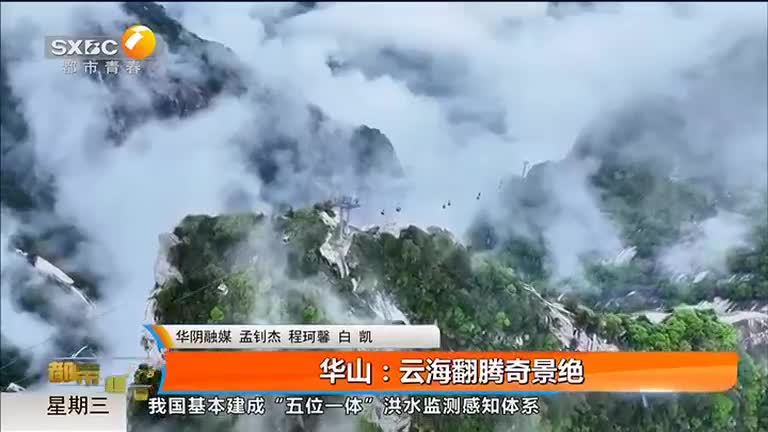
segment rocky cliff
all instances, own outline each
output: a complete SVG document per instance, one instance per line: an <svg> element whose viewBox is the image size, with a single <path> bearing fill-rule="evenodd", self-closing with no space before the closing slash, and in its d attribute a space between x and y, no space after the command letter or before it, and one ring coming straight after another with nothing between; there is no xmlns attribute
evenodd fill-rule
<svg viewBox="0 0 768 432"><path fill-rule="evenodd" d="M447 349L552 350L737 350L743 353L738 387L725 395L686 395L672 398L583 395L545 400L546 411L533 427L502 418L386 418L374 407L354 430L460 431L540 430L556 432L616 431L762 432L768 429L768 397L765 365L768 252L764 183L753 192L734 182L750 161L739 155L737 170L722 149L741 149L744 128L739 119L765 113L766 48L764 34L732 45L674 83L684 89L671 97L647 97L595 119L574 142L573 149L562 158L505 172L498 190L482 190L483 198L498 194L500 212L482 216L465 242L463 233L416 226L351 226L336 202L313 204L332 195L377 192L377 184L407 175L389 139L380 125L342 124L311 103L291 99L261 82L228 47L193 34L157 3L128 2L121 5L129 20L147 23L167 45L167 53L187 66L160 70L132 87L108 80L94 80L94 89L112 95L105 104L104 136L95 140L106 154L125 148L128 136L150 122L191 122L226 99L237 99L263 128L233 136L238 158L259 186L258 197L273 213L249 213L253 199L236 199L226 214L186 216L171 233L141 232L150 238L160 234L154 286L139 287L151 292L144 321L187 323L372 322L438 323ZM5 33L0 58L0 198L4 227L9 216L20 223L8 243L28 255L27 266L2 267L15 305L64 331L66 346L52 347L57 355L67 355L89 342L88 314L75 309L63 319L51 315L51 289L63 288L81 305L102 304L102 267L82 259L98 241L84 233L90 230L62 214L57 173L40 163L28 110L11 78L19 62ZM332 74L357 73L379 83L390 77L436 107L454 84L441 79L441 58L396 46L382 46L358 58L326 63ZM681 270L666 265L670 248L696 249L708 222L735 213L752 229L742 246L727 251L724 265ZM319 424L317 419L268 418L256 426L237 419L151 419L133 411L131 429L146 430L159 425L175 431L265 430L283 432L338 430L337 424ZM30 367L31 356L1 337L0 386L17 391L40 378ZM447 124L473 116L483 129L507 138L509 113L459 98ZM546 26L572 26L604 7L586 3L570 6L553 2ZM578 277L559 275L560 236L577 239L566 246L585 250ZM279 22L324 7L310 2L296 5L262 21L266 38L275 37ZM142 367L135 376L156 387L158 378ZM287 127L280 115L285 104L298 120ZM163 359L147 341L153 367ZM123 227L106 219L111 237ZM77 142L90 161L94 147ZM598 254L607 250L617 253L614 260ZM148 204L141 215L161 211ZM762 118L752 123L759 137ZM517 22L505 30L525 31ZM371 71L368 56L379 57ZM149 97L136 101L135 89Z"/></svg>
<svg viewBox="0 0 768 432"><path fill-rule="evenodd" d="M565 305L550 299L491 256L469 251L444 230L404 227L394 233L374 228L363 230L347 225L339 209L329 203L270 217L253 214L186 217L173 233L162 235L156 285L151 304L153 318L166 322L190 323L197 322L383 322L399 316L407 323L437 323L442 329L445 349L497 349L504 350L735 349L738 345L755 353L764 337L764 312L733 312L732 305L710 304L665 314L644 313L651 321L627 315L607 314L580 306ZM465 430L466 426L488 430L510 421L490 418L455 419L452 427L440 419L386 417L373 406L361 428L372 427L379 431L426 430ZM587 410L606 410L606 402L589 399L569 401L551 401L550 414L546 419L555 430L578 430L576 424L600 425ZM747 375L733 397L738 401L766 379L757 366L746 366L755 376ZM619 398L613 401L651 417L669 408L660 401L644 401L644 409ZM668 328L679 328L689 326L676 346L657 345ZM753 416L764 395L754 401L731 407ZM310 432L320 426L308 421L291 425ZM682 400L678 416L689 415L694 406ZM560 412L563 404L581 406L575 411ZM698 402L714 407L717 401ZM478 300L493 297L493 304ZM708 333L704 340L695 335Z"/></svg>

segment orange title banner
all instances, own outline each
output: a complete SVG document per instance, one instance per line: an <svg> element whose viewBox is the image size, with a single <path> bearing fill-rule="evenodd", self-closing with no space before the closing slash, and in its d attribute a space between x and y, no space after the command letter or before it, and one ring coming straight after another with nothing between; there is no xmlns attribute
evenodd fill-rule
<svg viewBox="0 0 768 432"><path fill-rule="evenodd" d="M734 387L737 381L738 354L733 352L711 353L623 352L444 352L428 351L406 352L329 352L295 351L247 352L168 351L160 393L164 394L225 393L397 393L459 393L553 392L724 392Z"/></svg>

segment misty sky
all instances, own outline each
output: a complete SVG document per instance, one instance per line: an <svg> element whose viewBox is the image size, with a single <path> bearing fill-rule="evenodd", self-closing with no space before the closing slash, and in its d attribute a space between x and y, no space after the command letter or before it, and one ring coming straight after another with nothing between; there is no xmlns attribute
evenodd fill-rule
<svg viewBox="0 0 768 432"><path fill-rule="evenodd" d="M295 136L309 155L316 147L329 146L361 124L380 129L392 143L406 174L398 180L373 180L354 219L356 224L440 225L461 236L481 210L494 213L500 181L520 173L524 164L564 158L584 131L608 113L646 97L673 97L687 122L686 135L696 148L716 153L719 167L699 166L705 174L721 176L745 186L765 189L766 98L765 75L766 3L612 4L554 19L544 3L353 3L321 4L317 9L296 15L290 3L167 3L167 13L200 37L222 43L235 53L247 92L215 98L211 106L184 119L151 119L135 128L119 146L104 137L110 121L106 114L112 105L149 106L149 89L163 92L162 81L147 84L125 78L112 88L93 80L63 74L59 62L42 57L42 35L79 32L95 23L117 32L130 18L114 3L2 3L3 60L31 133L24 146L36 156L39 171L52 175L57 186L55 215L83 230L92 241L73 261L102 273L105 296L98 308L113 311L98 318L97 328L122 342L109 347L114 355L142 355L138 340L150 289L160 233L170 231L186 214L225 212L232 190L245 191L253 208L268 211L269 205L258 200L263 186L244 163L241 147L256 148L276 130ZM550 226L555 252L567 272L586 243L612 254L625 247L611 223L597 209L586 184L586 166L564 176L556 188L567 212ZM23 348L44 340L54 330L36 315L17 311L9 294L9 269L26 265L5 247L21 222L7 209L2 209L2 332ZM730 217L712 222L710 244L727 235L729 245L740 240L738 219ZM306 105L318 106L332 121L331 130L317 138L308 132ZM201 70L182 53L163 58L166 69L199 80ZM721 60L730 49L757 39L757 49L746 53L744 62ZM682 264L694 259L675 249L669 255ZM689 85L691 74L706 78ZM312 182L311 172L296 174ZM329 68L329 58L342 66ZM334 163L350 163L343 156Z"/></svg>

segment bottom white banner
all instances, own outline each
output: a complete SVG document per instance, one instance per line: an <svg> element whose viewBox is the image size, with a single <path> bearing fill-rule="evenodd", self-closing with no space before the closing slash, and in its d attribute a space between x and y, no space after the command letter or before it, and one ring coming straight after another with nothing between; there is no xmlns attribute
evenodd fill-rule
<svg viewBox="0 0 768 432"><path fill-rule="evenodd" d="M0 431L9 432L127 432L127 400L125 394L94 393L73 393L65 391L54 393L45 393L30 391L22 392L5 392L0 394Z"/></svg>

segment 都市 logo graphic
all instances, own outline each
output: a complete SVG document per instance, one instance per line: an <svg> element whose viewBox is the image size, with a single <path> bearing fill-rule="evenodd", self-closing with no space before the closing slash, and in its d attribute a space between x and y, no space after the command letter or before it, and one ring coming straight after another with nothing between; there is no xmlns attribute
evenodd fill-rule
<svg viewBox="0 0 768 432"><path fill-rule="evenodd" d="M156 37L153 31L146 26L138 24L128 28L122 36L122 40L111 36L94 36L90 37L64 36L46 36L46 56L50 58L86 58L92 60L107 60L121 57L120 49L122 46L122 56L134 60L145 60L155 52L157 45Z"/></svg>
<svg viewBox="0 0 768 432"><path fill-rule="evenodd" d="M148 57L154 52L156 45L156 39L152 30L145 26L141 25L134 25L126 30L122 39L122 46L124 51L127 56L135 60L142 60Z"/></svg>

